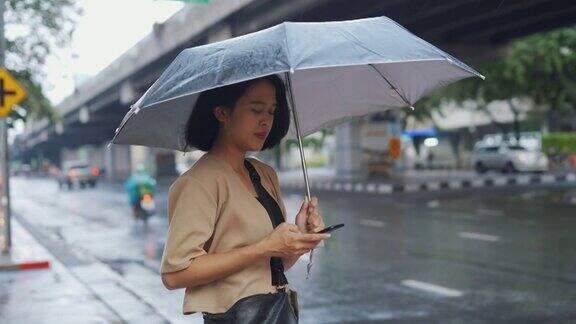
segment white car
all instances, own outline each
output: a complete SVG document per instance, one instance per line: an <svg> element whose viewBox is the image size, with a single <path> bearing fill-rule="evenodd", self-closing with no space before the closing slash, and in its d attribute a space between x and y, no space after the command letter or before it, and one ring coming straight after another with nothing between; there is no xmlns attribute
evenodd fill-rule
<svg viewBox="0 0 576 324"><path fill-rule="evenodd" d="M476 145L472 153L472 164L478 173L483 173L489 170L500 170L504 172L543 172L548 170L548 158L538 148L531 149L518 145L500 144L502 145Z"/></svg>

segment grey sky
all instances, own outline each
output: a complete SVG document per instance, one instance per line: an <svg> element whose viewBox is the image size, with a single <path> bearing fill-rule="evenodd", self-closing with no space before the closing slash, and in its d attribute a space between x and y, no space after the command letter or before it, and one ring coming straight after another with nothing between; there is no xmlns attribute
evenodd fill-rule
<svg viewBox="0 0 576 324"><path fill-rule="evenodd" d="M151 32L154 23L164 21L184 6L181 2L174 1L152 0L78 0L78 4L84 9L84 14L79 19L70 48L60 50L49 58L46 71L49 84L47 88L46 95L55 105L74 91L74 76L93 76Z"/></svg>

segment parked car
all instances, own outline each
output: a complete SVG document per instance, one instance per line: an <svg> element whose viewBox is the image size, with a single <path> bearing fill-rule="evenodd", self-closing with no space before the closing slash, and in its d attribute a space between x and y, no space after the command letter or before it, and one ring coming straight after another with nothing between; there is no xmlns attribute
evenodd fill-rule
<svg viewBox="0 0 576 324"><path fill-rule="evenodd" d="M100 172L99 168L90 166L82 162L68 162L64 167L62 171L58 177L58 181L60 189L66 186L68 189L72 189L75 185L81 188L85 188L87 186L91 187L95 187L100 176Z"/></svg>
<svg viewBox="0 0 576 324"><path fill-rule="evenodd" d="M507 144L493 145L477 144L472 153L472 164L478 173L484 173L489 170L499 170L505 172L543 172L548 170L548 159L545 154L541 152L539 148L527 148L523 146L514 144L515 145Z"/></svg>
<svg viewBox="0 0 576 324"><path fill-rule="evenodd" d="M32 169L30 165L28 164L23 164L19 165L11 166L10 171L12 176L30 176L32 173Z"/></svg>

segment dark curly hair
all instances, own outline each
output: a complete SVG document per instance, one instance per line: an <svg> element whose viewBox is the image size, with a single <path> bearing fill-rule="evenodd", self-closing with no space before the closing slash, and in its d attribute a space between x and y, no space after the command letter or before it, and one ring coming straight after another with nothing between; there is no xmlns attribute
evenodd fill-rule
<svg viewBox="0 0 576 324"><path fill-rule="evenodd" d="M251 85L262 80L268 80L275 88L277 105L274 114L274 119L272 127L269 134L264 143L262 150L275 147L288 132L290 121L290 116L287 103L285 87L283 82L276 74L267 76L221 87L205 91L200 94L186 125L185 140L187 147L194 147L203 151L209 151L217 135L219 127L219 123L213 113L213 108L220 106L228 107L232 110L239 98L244 95Z"/></svg>

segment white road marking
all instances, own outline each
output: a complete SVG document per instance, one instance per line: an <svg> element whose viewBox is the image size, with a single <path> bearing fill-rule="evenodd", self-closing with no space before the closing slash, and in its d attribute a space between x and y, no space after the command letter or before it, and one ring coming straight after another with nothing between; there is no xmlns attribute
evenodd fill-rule
<svg viewBox="0 0 576 324"><path fill-rule="evenodd" d="M478 180L473 180L471 184L473 188L474 187L483 187L484 185L484 180L482 179Z"/></svg>
<svg viewBox="0 0 576 324"><path fill-rule="evenodd" d="M507 178L505 177L498 177L494 179L494 185L497 186L503 186L507 184Z"/></svg>
<svg viewBox="0 0 576 324"><path fill-rule="evenodd" d="M361 219L360 222L360 224L365 226L381 228L385 226L385 222L380 221L376 220L368 219Z"/></svg>
<svg viewBox="0 0 576 324"><path fill-rule="evenodd" d="M393 188L392 187L391 185L382 184L378 186L378 192L381 193L391 193Z"/></svg>
<svg viewBox="0 0 576 324"><path fill-rule="evenodd" d="M490 209L479 208L476 213L479 215L486 216L492 216L494 217L501 216L505 213L501 212L503 211Z"/></svg>
<svg viewBox="0 0 576 324"><path fill-rule="evenodd" d="M438 190L440 188L440 184L437 182L429 182L431 183L427 183L427 189L431 191L436 190Z"/></svg>
<svg viewBox="0 0 576 324"><path fill-rule="evenodd" d="M352 183L345 183L344 188L345 191L351 191L353 186L352 187Z"/></svg>
<svg viewBox="0 0 576 324"><path fill-rule="evenodd" d="M519 175L516 179L518 184L523 184L523 185L531 183L530 182L530 176L524 175L520 176Z"/></svg>
<svg viewBox="0 0 576 324"><path fill-rule="evenodd" d="M406 192L415 192L419 191L420 187L420 185L418 184L406 184L404 190Z"/></svg>
<svg viewBox="0 0 576 324"><path fill-rule="evenodd" d="M440 202L437 200L432 200L427 203L427 206L430 208L436 208L440 206Z"/></svg>
<svg viewBox="0 0 576 324"><path fill-rule="evenodd" d="M459 181L453 181L449 182L449 188L452 189L458 189L462 187L461 182Z"/></svg>
<svg viewBox="0 0 576 324"><path fill-rule="evenodd" d="M461 297L463 294L463 292L456 290L424 282L413 280L402 280L402 284L408 287L424 291L443 296L448 297Z"/></svg>
<svg viewBox="0 0 576 324"><path fill-rule="evenodd" d="M375 184L367 184L366 189L369 192L373 192L377 189L376 188Z"/></svg>
<svg viewBox="0 0 576 324"><path fill-rule="evenodd" d="M460 232L459 235L462 238L479 240L491 242L496 242L500 240L498 236L484 234L467 232Z"/></svg>

